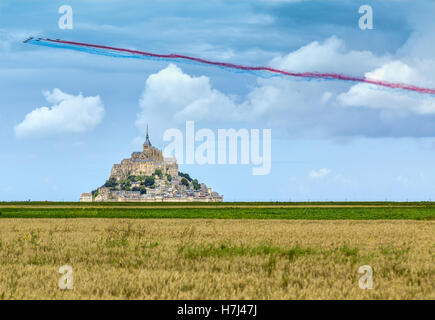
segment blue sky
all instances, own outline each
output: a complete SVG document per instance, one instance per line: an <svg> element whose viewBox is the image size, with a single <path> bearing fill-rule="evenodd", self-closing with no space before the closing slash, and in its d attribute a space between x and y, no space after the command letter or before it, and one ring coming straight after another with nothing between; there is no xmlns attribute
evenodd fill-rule
<svg viewBox="0 0 435 320"><path fill-rule="evenodd" d="M266 65L294 71L316 71L335 72L414 84L435 88L434 1L265 1L123 1L119 0L31 1L2 0L0 4L0 201L25 200L77 200L81 193L95 189L107 180L112 165L139 149L145 132L144 123L149 123L153 145L164 148L163 133L168 128L184 128L185 120L195 120L196 128L272 128L272 167L269 175L253 177L250 165L182 165L181 169L211 186L229 201L281 200L427 200L435 198L434 178L435 140L435 97L406 92L374 88L363 84L317 81L304 81L281 78L266 79L198 65L180 64L171 69L168 62L118 59L28 45L21 43L28 35L96 43L160 53L178 53L227 62L254 65ZM62 120L38 118L20 134L15 128L31 113L45 106L49 110L59 103L59 96L70 100L73 112L62 116ZM374 30L360 30L358 8L365 4L373 6ZM60 30L58 8L65 3L73 7L73 30ZM177 98L182 96L187 104L200 105L201 112L191 110Z"/></svg>

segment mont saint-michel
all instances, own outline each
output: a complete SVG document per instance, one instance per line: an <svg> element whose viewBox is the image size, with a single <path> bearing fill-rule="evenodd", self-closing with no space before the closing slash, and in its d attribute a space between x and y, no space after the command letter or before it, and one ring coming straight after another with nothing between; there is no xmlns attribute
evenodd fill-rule
<svg viewBox="0 0 435 320"><path fill-rule="evenodd" d="M79 201L86 202L123 201L130 201L149 202L158 201L187 202L193 201L214 202L219 202L223 201L223 197L203 183L199 183L197 179L192 179L189 174L178 171L178 165L175 158L165 158L160 150L151 144L147 127L146 139L143 145L143 152L133 152L130 158L122 160L120 164L114 164L112 168L110 176L103 186L89 193L83 193Z"/></svg>

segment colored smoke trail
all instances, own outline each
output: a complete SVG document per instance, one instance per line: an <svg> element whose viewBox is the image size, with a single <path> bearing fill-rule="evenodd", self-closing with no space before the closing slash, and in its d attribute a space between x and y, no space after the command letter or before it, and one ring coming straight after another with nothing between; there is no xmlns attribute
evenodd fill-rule
<svg viewBox="0 0 435 320"><path fill-rule="evenodd" d="M38 38L39 39L29 38L24 43L50 47L67 49L85 52L92 54L104 55L108 56L126 58L148 59L176 61L191 62L215 66L237 71L254 73L263 76L274 76L281 75L306 79L314 79L335 80L364 83L395 89L401 89L426 94L435 94L435 89L421 87L402 83L390 82L362 77L357 77L334 73L305 72L303 73L293 72L262 66L247 66L229 63L212 61L199 58L175 54L158 54L133 50L112 47L100 45L76 42L69 41Z"/></svg>

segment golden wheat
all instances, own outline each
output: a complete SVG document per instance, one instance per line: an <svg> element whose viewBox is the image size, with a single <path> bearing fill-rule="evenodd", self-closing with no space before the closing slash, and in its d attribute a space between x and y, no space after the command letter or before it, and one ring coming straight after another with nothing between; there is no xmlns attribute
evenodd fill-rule
<svg viewBox="0 0 435 320"><path fill-rule="evenodd" d="M0 223L0 299L380 299L435 299L434 239L435 221L305 221L255 220L183 220L169 219L147 220L95 219L2 219ZM69 265L73 268L74 290L60 290L58 286L59 275L58 270L61 265ZM373 290L361 290L358 285L359 278L358 267L369 264L373 269Z"/></svg>

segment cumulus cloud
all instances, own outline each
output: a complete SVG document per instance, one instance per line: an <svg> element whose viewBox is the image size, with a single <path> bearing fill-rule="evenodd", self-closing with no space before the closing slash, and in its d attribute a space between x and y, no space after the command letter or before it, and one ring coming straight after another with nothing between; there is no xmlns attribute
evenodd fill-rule
<svg viewBox="0 0 435 320"><path fill-rule="evenodd" d="M397 182L404 184L404 185L408 185L409 183L409 179L403 176L400 175L396 177Z"/></svg>
<svg viewBox="0 0 435 320"><path fill-rule="evenodd" d="M155 74L150 75L146 82L144 91L139 103L142 111L138 116L136 123L137 126L144 129L147 123L151 117L154 123L159 121L168 122L182 123L186 120L203 120L212 118L216 120L225 120L229 115L233 115L235 105L231 98L211 87L210 80L207 76L193 77L183 72L180 68L173 64L169 64L166 68Z"/></svg>
<svg viewBox="0 0 435 320"><path fill-rule="evenodd" d="M6 52L11 50L13 46L16 46L17 44L21 44L22 41L27 38L31 35L35 37L39 36L41 33L40 31L32 30L33 31L27 30L11 30L0 28L0 49L2 49L2 53Z"/></svg>
<svg viewBox="0 0 435 320"><path fill-rule="evenodd" d="M44 136L61 134L66 133L81 133L91 130L100 123L104 115L104 106L102 101L99 96L89 97L84 97L81 93L76 96L65 93L58 89L51 91L45 91L43 93L48 103L54 104L50 107L44 106L36 109L26 115L23 121L14 128L16 136L20 138L30 136Z"/></svg>
<svg viewBox="0 0 435 320"><path fill-rule="evenodd" d="M258 86L252 89L244 99L236 101L231 97L212 87L210 80L207 76L193 77L185 73L177 66L171 64L159 72L148 77L140 102L141 111L137 118L136 125L144 132L146 124L152 122L155 127L166 128L181 125L187 120L199 121L205 125L212 127L220 124L237 126L245 124L250 125L255 122L262 126L267 126L275 128L283 128L294 133L301 133L314 127L312 112L325 115L328 111L325 103L333 96L331 83L304 83L277 78L273 79L258 79Z"/></svg>
<svg viewBox="0 0 435 320"><path fill-rule="evenodd" d="M353 51L348 49L344 41L336 36L332 36L323 42L315 41L308 44L295 51L283 56L274 58L270 63L272 67L298 72L316 71L319 72L335 72L339 69L341 73L346 73L350 72L360 74L368 71L385 63L390 58L387 56L382 56L378 57L369 51Z"/></svg>
<svg viewBox="0 0 435 320"><path fill-rule="evenodd" d="M323 168L318 170L313 170L309 172L309 177L313 179L318 179L323 178L332 172L330 170L326 168Z"/></svg>
<svg viewBox="0 0 435 320"><path fill-rule="evenodd" d="M148 78L140 102L141 110L136 123L142 130L147 122L159 123L161 129L179 125L188 120L201 121L203 126L216 127L222 120L226 127L230 125L234 127L252 126L273 128L275 136L284 136L339 139L358 136L375 137L426 137L435 135L435 98L428 95L377 87L369 84L333 81L303 81L289 77L259 78L256 85L243 97L234 98L223 93L213 87L209 78L205 76L194 77L187 74L173 64ZM344 41L336 37L331 37L322 42L315 41L291 53L272 59L270 66L293 71L311 71L332 72L336 71L355 75L362 74L369 78L394 82L401 82L421 86L435 86L435 79L431 79L424 70L435 70L435 60L419 59L415 57L399 58L389 55L376 55L368 51L357 51L348 49Z"/></svg>
<svg viewBox="0 0 435 320"><path fill-rule="evenodd" d="M418 114L435 114L435 99L433 96L409 93L409 92L387 90L381 89L373 85L360 83L352 87L349 91L338 96L338 100L343 106L364 107L379 109L385 109L402 113L412 112ZM401 61L392 61L371 72L365 73L367 78L389 81L394 81L416 85L425 86L434 83L416 69L409 66Z"/></svg>

